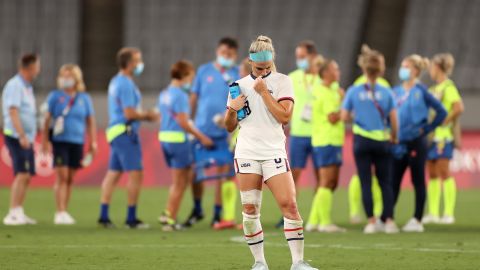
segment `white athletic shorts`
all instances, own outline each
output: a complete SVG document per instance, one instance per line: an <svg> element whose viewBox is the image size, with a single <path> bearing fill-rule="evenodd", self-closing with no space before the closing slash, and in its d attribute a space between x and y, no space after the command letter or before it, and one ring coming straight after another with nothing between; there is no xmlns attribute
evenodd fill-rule
<svg viewBox="0 0 480 270"><path fill-rule="evenodd" d="M250 174L248 173L257 174L263 176L263 181L265 182L272 177L290 171L290 166L287 158L282 158L267 160L255 160L235 158L235 169L236 173L245 174Z"/></svg>

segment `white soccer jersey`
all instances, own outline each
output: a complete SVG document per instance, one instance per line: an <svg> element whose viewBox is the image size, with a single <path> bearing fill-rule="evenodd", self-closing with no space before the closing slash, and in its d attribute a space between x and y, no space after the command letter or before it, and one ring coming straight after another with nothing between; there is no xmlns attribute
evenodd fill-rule
<svg viewBox="0 0 480 270"><path fill-rule="evenodd" d="M260 95L253 88L255 77L251 74L237 81L241 91L246 97L246 106L248 113L246 117L238 123L240 127L235 150L235 158L258 160L283 159L287 158L286 149L286 138L282 124L275 119L268 109ZM293 86L290 78L286 75L277 72L273 72L263 78L268 88L274 99L278 101L285 100L294 100ZM226 105L229 105L231 99L230 94Z"/></svg>

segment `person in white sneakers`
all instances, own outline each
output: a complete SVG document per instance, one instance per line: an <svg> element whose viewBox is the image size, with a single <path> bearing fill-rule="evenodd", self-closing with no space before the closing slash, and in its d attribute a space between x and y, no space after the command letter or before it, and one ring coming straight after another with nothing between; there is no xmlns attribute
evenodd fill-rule
<svg viewBox="0 0 480 270"><path fill-rule="evenodd" d="M25 200L27 188L32 176L35 175L35 165L33 145L37 130L36 119L36 106L33 88L31 84L38 75L40 71L40 60L38 56L34 54L24 54L20 60L18 73L6 83L2 95L2 105L4 125L3 131L5 138L5 142L12 160L13 170L15 177L11 187L10 210L2 222L6 225L15 225L36 224L37 222L25 214L23 208L23 204Z"/></svg>
<svg viewBox="0 0 480 270"><path fill-rule="evenodd" d="M304 243L303 222L297 208L295 187L285 149L286 138L283 128L291 119L294 104L292 83L289 77L276 71L274 63L275 54L271 39L265 36L260 36L250 45L249 56L252 72L249 76L242 78L230 86L230 93L227 103L227 112L225 118L225 126L230 133L240 126L235 153L235 166L240 188L241 200L243 207L243 228L245 237L255 261L252 269L259 270L269 269L264 254L264 236L260 220L260 211L263 182L267 185L272 192L284 217L284 233L290 249L292 258L291 270L315 270L304 259Z"/></svg>
<svg viewBox="0 0 480 270"><path fill-rule="evenodd" d="M90 95L85 92L85 85L83 79L82 72L79 66L72 64L66 64L60 68L57 80L58 88L50 93L47 99L48 108L43 125L42 150L45 153L49 151L50 142L53 149L53 164L55 168L56 176L56 182L54 187L57 210L54 217L54 223L58 225L71 225L75 223L74 219L67 211L68 204L71 196L75 174L82 168L83 152L86 134L89 139L88 147L89 155L93 156L97 152L96 131L93 104Z"/></svg>

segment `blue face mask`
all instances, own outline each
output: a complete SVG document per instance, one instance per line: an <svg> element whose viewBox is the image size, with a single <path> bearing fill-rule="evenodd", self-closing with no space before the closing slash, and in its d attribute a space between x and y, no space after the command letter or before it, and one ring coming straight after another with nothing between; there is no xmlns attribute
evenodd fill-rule
<svg viewBox="0 0 480 270"><path fill-rule="evenodd" d="M226 58L222 56L217 56L217 60L216 60L218 64L224 68L228 68L232 67L235 63L233 59Z"/></svg>
<svg viewBox="0 0 480 270"><path fill-rule="evenodd" d="M138 65L134 68L133 73L136 77L137 76L141 75L144 70L144 63L142 62L138 64L136 64Z"/></svg>
<svg viewBox="0 0 480 270"><path fill-rule="evenodd" d="M406 81L410 80L411 76L411 70L407 68L403 67L402 66L399 70L398 75L401 81Z"/></svg>
<svg viewBox="0 0 480 270"><path fill-rule="evenodd" d="M180 86L180 87L183 91L188 92L190 92L191 86L192 86L191 83L185 83Z"/></svg>
<svg viewBox="0 0 480 270"><path fill-rule="evenodd" d="M296 62L297 68L301 69L301 70L305 71L309 69L309 62L307 58L302 58L304 59L297 59Z"/></svg>

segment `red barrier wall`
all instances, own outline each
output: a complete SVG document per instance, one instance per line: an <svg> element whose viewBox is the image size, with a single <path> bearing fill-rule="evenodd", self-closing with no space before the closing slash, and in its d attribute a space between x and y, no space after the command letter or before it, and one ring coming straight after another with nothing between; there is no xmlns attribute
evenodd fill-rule
<svg viewBox="0 0 480 270"><path fill-rule="evenodd" d="M480 187L480 132L465 132L463 135L463 146L461 150L455 152L454 159L450 166L452 170L460 188L467 188ZM145 170L144 185L149 186L168 185L170 182L170 173L164 161L163 154L157 139L157 132L152 130L141 130L141 136L144 159L144 166ZM101 182L108 167L109 148L103 131L98 133L99 152L92 164L87 168L82 169L78 174L75 180L77 185L92 186L98 186ZM33 179L32 186L52 186L54 179L54 173L51 167L51 155L45 156L38 152L39 145L37 141L35 145L36 151L36 162L37 174ZM13 173L11 169L11 163L8 151L3 143L3 136L0 136L0 185L4 186L11 184L13 177ZM346 185L355 169L352 153L352 136L348 133L344 150L344 163L341 173L341 185ZM307 168L303 174L301 180L301 185L314 185L313 173L310 161ZM404 180L404 185L410 186L408 172ZM121 184L125 184L126 176L122 178Z"/></svg>

